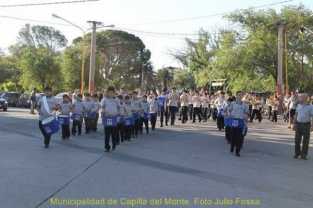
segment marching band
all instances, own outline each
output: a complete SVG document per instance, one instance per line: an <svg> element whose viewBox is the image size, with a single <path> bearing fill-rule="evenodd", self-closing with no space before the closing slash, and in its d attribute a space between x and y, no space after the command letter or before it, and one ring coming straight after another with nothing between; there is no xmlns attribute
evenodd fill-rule
<svg viewBox="0 0 313 208"><path fill-rule="evenodd" d="M106 152L114 151L119 144L137 137L142 134L144 129L146 134L150 133L149 129L155 130L158 116L161 128L168 125L175 126L176 116L179 112L179 119L183 125L190 119L192 123L199 122L207 122L211 117L216 123L217 129L220 131L224 130L227 143L230 144L230 152L239 157L244 140L248 130L248 123L252 123L255 119L262 123L263 115L266 114L269 120L276 123L278 119L280 100L278 96L270 96L266 99L259 95L245 94L239 90L234 97L231 93L226 93L222 91L210 94L204 90L197 91L187 90L183 90L179 93L176 88L172 88L169 92L166 88L160 93L155 91L143 94L139 91L135 91L128 93L124 91L118 91L112 86L106 89L105 94L99 94L91 95L87 93L83 96L78 93L74 93L71 97L65 93L61 102L57 101L52 95L52 89L46 88L43 95L39 101L37 107L39 114L39 127L43 135L45 148L48 148L52 134L58 132L60 125L62 130L62 140L68 140L72 136L81 135L83 123L84 125L86 134L97 131L98 119L101 118L104 131L104 148ZM284 97L284 121L288 123L288 128L293 128L296 132L296 141L295 158L301 157L302 159L306 159L308 146L309 134L311 126L310 120L313 116L313 107L309 102L307 107L303 107L307 97L303 98L303 94L297 95L293 93ZM302 139L303 136L303 152L300 151L300 146ZM302 110L306 112L306 117L302 114Z"/></svg>

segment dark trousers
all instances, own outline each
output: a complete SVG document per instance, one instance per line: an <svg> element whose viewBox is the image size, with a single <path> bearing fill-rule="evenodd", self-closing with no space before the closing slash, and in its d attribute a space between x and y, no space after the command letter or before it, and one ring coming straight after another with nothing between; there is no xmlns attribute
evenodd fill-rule
<svg viewBox="0 0 313 208"><path fill-rule="evenodd" d="M201 108L199 107L194 107L193 110L193 122L197 121L196 120L197 115L198 117L199 122L201 122Z"/></svg>
<svg viewBox="0 0 313 208"><path fill-rule="evenodd" d="M51 139L51 135L46 133L43 127L42 122L43 121L39 121L39 128L41 132L44 137L44 143L47 147L49 144Z"/></svg>
<svg viewBox="0 0 313 208"><path fill-rule="evenodd" d="M84 119L85 123L85 131L87 135L92 129L92 118L85 117Z"/></svg>
<svg viewBox="0 0 313 208"><path fill-rule="evenodd" d="M169 110L171 122L170 124L173 125L171 126L175 125L176 116L177 108L176 106L169 106Z"/></svg>
<svg viewBox="0 0 313 208"><path fill-rule="evenodd" d="M132 132L133 126L124 126L124 130L125 138L126 141L130 141L131 139Z"/></svg>
<svg viewBox="0 0 313 208"><path fill-rule="evenodd" d="M189 104L188 108L189 114L189 120L193 120L193 104Z"/></svg>
<svg viewBox="0 0 313 208"><path fill-rule="evenodd" d="M156 113L154 114L150 114L150 118L151 128L153 132L155 129L157 118L157 114Z"/></svg>
<svg viewBox="0 0 313 208"><path fill-rule="evenodd" d="M125 132L124 128L125 128L123 123L118 123L117 128L117 144L121 143L119 142L124 142L125 140Z"/></svg>
<svg viewBox="0 0 313 208"><path fill-rule="evenodd" d="M278 112L279 111L275 110L273 112L272 118L272 122L277 122L278 118L277 120Z"/></svg>
<svg viewBox="0 0 313 208"><path fill-rule="evenodd" d="M165 109L165 121L166 127L168 124L168 122L170 118L170 111L168 105Z"/></svg>
<svg viewBox="0 0 313 208"><path fill-rule="evenodd" d="M146 132L148 135L149 133L149 120L144 118L140 118L140 130L141 134L143 131L143 126L145 126Z"/></svg>
<svg viewBox="0 0 313 208"><path fill-rule="evenodd" d="M272 106L269 106L268 109L268 119L271 120L272 116Z"/></svg>
<svg viewBox="0 0 313 208"><path fill-rule="evenodd" d="M250 119L250 122L253 122L254 118L256 117L260 123L262 120L261 110L257 109L253 109L252 112Z"/></svg>
<svg viewBox="0 0 313 208"><path fill-rule="evenodd" d="M204 121L207 121L208 119L208 111L209 111L208 107L203 107L202 110L202 117Z"/></svg>
<svg viewBox="0 0 313 208"><path fill-rule="evenodd" d="M299 156L300 155L306 157L308 153L310 138L311 124L309 123L296 123L295 130L296 128L295 135L295 155ZM301 142L302 144L302 149L301 146Z"/></svg>
<svg viewBox="0 0 313 208"><path fill-rule="evenodd" d="M62 124L62 138L65 139L69 138L70 136L70 124Z"/></svg>
<svg viewBox="0 0 313 208"><path fill-rule="evenodd" d="M217 123L217 128L220 130L224 129L224 117L222 116L217 116L217 121L216 119Z"/></svg>
<svg viewBox="0 0 313 208"><path fill-rule="evenodd" d="M161 128L163 126L165 113L165 109L162 105L160 108L160 122Z"/></svg>
<svg viewBox="0 0 313 208"><path fill-rule="evenodd" d="M134 123L133 134L134 137L136 138L140 132L140 119L136 119Z"/></svg>
<svg viewBox="0 0 313 208"><path fill-rule="evenodd" d="M117 127L106 127L104 128L105 138L105 148L106 150L110 150L111 146L110 145L110 140L111 138L112 148L115 149L117 142Z"/></svg>
<svg viewBox="0 0 313 208"><path fill-rule="evenodd" d="M181 108L182 120L181 118L182 122L182 123L186 123L188 119L188 107L186 106L182 106Z"/></svg>
<svg viewBox="0 0 313 208"><path fill-rule="evenodd" d="M232 131L231 133L231 127L230 126L226 126L225 129L225 137L228 143L230 144L231 142L231 135Z"/></svg>
<svg viewBox="0 0 313 208"><path fill-rule="evenodd" d="M218 113L217 108L213 108L211 112L212 112L212 118L215 122L217 119L217 115Z"/></svg>
<svg viewBox="0 0 313 208"><path fill-rule="evenodd" d="M240 153L240 151L243 145L244 137L242 133L242 128L236 127L232 127L231 130L231 152L233 152L235 147L236 151L236 153Z"/></svg>
<svg viewBox="0 0 313 208"><path fill-rule="evenodd" d="M81 135L82 129L82 120L73 120L72 131L72 135L73 135L75 136L78 131L78 135Z"/></svg>
<svg viewBox="0 0 313 208"><path fill-rule="evenodd" d="M95 118L92 118L91 121L91 130L95 132L97 131L98 120L99 118L99 113L97 113Z"/></svg>

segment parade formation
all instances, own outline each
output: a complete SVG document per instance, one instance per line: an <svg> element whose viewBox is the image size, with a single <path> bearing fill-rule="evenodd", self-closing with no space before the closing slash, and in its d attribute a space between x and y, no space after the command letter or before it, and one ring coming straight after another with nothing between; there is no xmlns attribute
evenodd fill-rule
<svg viewBox="0 0 313 208"><path fill-rule="evenodd" d="M149 135L149 130L155 131L158 118L160 127L175 125L177 116L183 125L189 120L193 123L204 123L211 119L215 122L219 131L225 131L225 138L230 147L230 151L240 158L240 152L244 143L244 138L247 134L249 123L256 121L260 123L265 115L273 124L278 121L279 100L277 96L265 96L239 91L233 96L230 92L219 91L211 94L204 90L190 90L184 89L180 91L174 87L170 90L164 89L160 92L154 90L143 94L140 90L129 92L123 89L117 91L112 85L103 92L91 95L87 92L83 95L76 91L72 93L65 93L60 101L53 96L51 88L47 87L41 97L35 105L39 113L39 127L44 137L45 148L49 147L51 136L59 131L60 126L63 140L82 135L82 129L84 125L86 134L98 131L98 122L100 118L104 131L104 148L106 152L114 151L119 144L138 138L144 132ZM307 93L292 93L284 98L282 118L288 128L295 130L295 158L307 159L311 128L311 121L313 117L313 107Z"/></svg>

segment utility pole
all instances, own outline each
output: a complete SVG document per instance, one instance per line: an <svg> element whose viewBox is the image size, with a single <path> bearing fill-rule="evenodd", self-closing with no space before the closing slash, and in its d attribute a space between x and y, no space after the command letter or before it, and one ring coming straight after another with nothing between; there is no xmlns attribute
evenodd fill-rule
<svg viewBox="0 0 313 208"><path fill-rule="evenodd" d="M97 25L102 24L101 22L93 21L89 21L87 22L92 24L91 47L90 63L89 78L89 93L92 94L94 93L95 89L95 73L96 55L96 33Z"/></svg>
<svg viewBox="0 0 313 208"><path fill-rule="evenodd" d="M113 25L103 25L103 23L102 22L94 21L89 21L87 22L92 24L91 47L90 63L89 80L89 93L92 94L95 92L95 74L96 56L96 30L98 25L101 25L97 28L112 27L116 27Z"/></svg>
<svg viewBox="0 0 313 208"><path fill-rule="evenodd" d="M284 89L284 79L283 75L284 67L284 63L285 39L285 33L286 25L282 22L278 24L278 55L277 74L277 79L276 90L278 97L279 95L280 106L279 111L283 110L282 109L283 101Z"/></svg>

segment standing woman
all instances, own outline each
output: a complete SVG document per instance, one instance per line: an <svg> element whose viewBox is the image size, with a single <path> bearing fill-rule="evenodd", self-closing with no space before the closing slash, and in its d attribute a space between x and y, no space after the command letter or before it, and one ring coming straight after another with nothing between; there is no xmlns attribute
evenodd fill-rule
<svg viewBox="0 0 313 208"><path fill-rule="evenodd" d="M179 95L176 91L176 89L177 88L173 87L171 92L168 97L168 104L170 116L170 123L171 121L170 125L172 126L175 125L176 115L176 114L178 110Z"/></svg>
<svg viewBox="0 0 313 208"><path fill-rule="evenodd" d="M50 87L46 87L44 90L44 94L40 99L37 106L37 110L39 114L39 126L40 130L44 137L44 142L45 148L49 148L49 146L51 138L51 134L44 128L43 121L48 118L51 117L55 116L55 112L57 109L57 100L53 97L52 90Z"/></svg>

